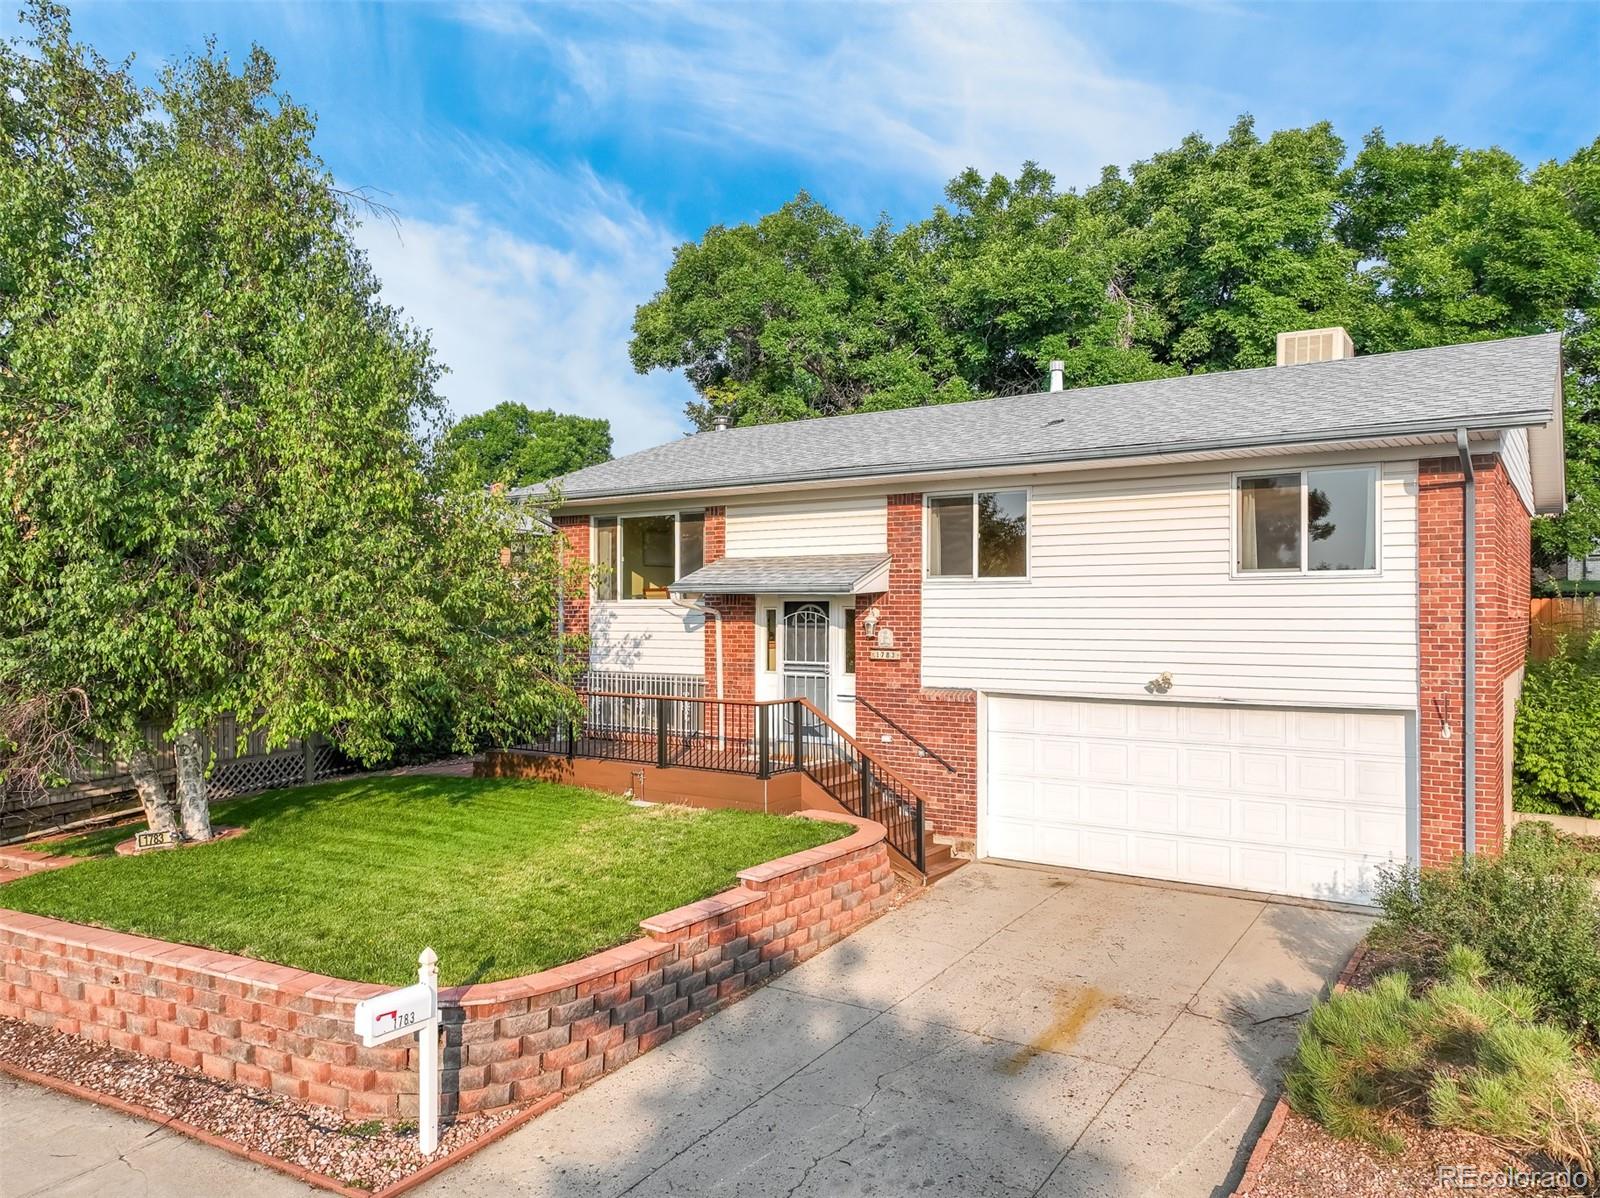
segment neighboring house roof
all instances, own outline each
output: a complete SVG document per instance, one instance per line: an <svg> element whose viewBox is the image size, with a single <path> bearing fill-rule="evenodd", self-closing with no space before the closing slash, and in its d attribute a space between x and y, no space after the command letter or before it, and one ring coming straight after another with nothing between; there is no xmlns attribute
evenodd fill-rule
<svg viewBox="0 0 1600 1198"><path fill-rule="evenodd" d="M835 595L874 593L885 589L890 561L889 554L853 554L722 558L675 581L672 586L673 592L707 594L793 593Z"/></svg>
<svg viewBox="0 0 1600 1198"><path fill-rule="evenodd" d="M1290 366L1261 368L703 432L553 479L565 502L816 480L872 478L953 469L972 469L1452 432L1459 427L1481 430L1550 426L1560 436L1560 334L1547 334ZM1563 493L1546 479L1542 493Z"/></svg>

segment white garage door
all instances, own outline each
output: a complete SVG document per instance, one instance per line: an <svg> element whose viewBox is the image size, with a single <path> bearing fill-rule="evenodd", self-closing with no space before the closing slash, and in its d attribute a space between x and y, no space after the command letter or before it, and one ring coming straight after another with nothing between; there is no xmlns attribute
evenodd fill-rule
<svg viewBox="0 0 1600 1198"><path fill-rule="evenodd" d="M1180 881L1344 901L1369 902L1378 864L1406 858L1409 828L1406 717L1400 714L995 697L988 699L983 851L989 856Z"/></svg>

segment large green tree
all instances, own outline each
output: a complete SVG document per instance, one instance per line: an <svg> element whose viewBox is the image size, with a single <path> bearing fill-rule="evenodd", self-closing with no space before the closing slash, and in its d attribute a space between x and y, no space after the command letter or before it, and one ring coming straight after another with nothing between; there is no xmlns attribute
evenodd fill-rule
<svg viewBox="0 0 1600 1198"><path fill-rule="evenodd" d="M462 472L463 479L480 486L499 484L525 487L611 458L612 436L608 420L533 408L508 400L483 413L465 417L451 425L441 441L440 458Z"/></svg>
<svg viewBox="0 0 1600 1198"><path fill-rule="evenodd" d="M1048 172L1028 163L1014 179L960 174L931 214L896 231L886 219L863 231L805 195L753 224L714 228L678 250L662 290L637 311L631 353L637 369L682 368L700 393L688 414L704 428L717 410L749 423L984 397L1034 389L1051 359L1065 360L1070 386L1271 364L1277 331L1328 324L1346 325L1362 353L1550 330L1566 332L1570 513L1535 524L1539 556L1547 561L1588 552L1600 541L1600 244L1600 141L1530 172L1504 151L1390 142L1375 131L1354 156L1327 123L1260 136L1245 117L1217 144L1196 135L1123 171L1111 167L1083 193L1060 189Z"/></svg>
<svg viewBox="0 0 1600 1198"><path fill-rule="evenodd" d="M32 40L0 49L0 249L0 730L12 769L48 770L89 737L107 741L129 764L152 827L208 838L204 729L233 711L277 741L324 731L356 755L374 759L400 737L446 720L458 743L516 735L568 705L554 616L558 566L550 540L530 537L499 496L448 484L431 448L443 417L429 341L389 307L352 239L353 208L311 151L312 119L277 90L273 61L258 49L237 69L212 49L170 68L150 93L73 41L64 10L44 3L31 10ZM175 748L177 797L167 790L141 726L160 724ZM498 564L505 544L517 549L511 569Z"/></svg>

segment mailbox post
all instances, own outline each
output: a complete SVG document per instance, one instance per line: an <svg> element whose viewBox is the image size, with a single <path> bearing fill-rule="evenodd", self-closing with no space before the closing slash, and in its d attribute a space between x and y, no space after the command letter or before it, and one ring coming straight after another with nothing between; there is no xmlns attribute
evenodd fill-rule
<svg viewBox="0 0 1600 1198"><path fill-rule="evenodd" d="M418 1038L419 1093L418 1112L418 1138L421 1151L430 1156L438 1147L439 1099L437 972L437 956L430 946L419 955L418 983L359 1002L355 1010L355 1030L365 1046L371 1047L414 1032Z"/></svg>

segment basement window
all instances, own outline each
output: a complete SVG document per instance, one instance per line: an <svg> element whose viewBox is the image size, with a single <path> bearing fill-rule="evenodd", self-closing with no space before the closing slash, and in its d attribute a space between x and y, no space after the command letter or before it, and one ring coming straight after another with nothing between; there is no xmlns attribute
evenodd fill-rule
<svg viewBox="0 0 1600 1198"><path fill-rule="evenodd" d="M1378 568L1378 468L1371 466L1321 468L1236 477L1236 572L1242 574L1302 574L1329 572L1375 572Z"/></svg>

